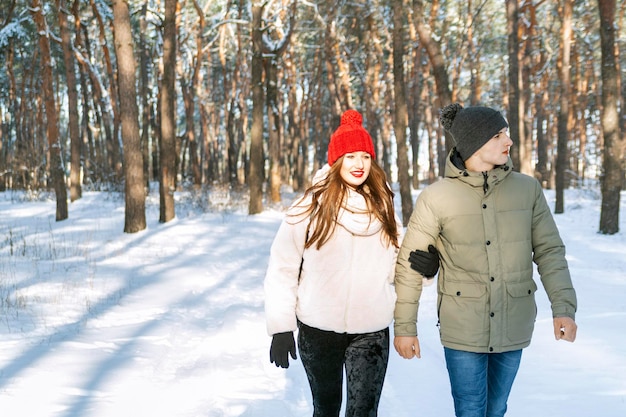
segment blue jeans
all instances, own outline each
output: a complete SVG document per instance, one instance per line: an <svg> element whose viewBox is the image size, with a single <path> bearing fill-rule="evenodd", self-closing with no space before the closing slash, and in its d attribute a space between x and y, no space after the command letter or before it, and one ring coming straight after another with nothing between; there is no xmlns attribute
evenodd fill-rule
<svg viewBox="0 0 626 417"><path fill-rule="evenodd" d="M511 351L502 353L475 353L444 348L445 357L448 370L455 410L456 417L503 417L507 409L507 400L521 361L522 350Z"/></svg>

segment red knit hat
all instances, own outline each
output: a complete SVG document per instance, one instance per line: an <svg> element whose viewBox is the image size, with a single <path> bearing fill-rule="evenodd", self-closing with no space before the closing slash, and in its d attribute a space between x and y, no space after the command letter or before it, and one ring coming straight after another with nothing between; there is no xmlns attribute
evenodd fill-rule
<svg viewBox="0 0 626 417"><path fill-rule="evenodd" d="M361 151L369 153L374 159L376 158L375 151L372 139L368 132L362 127L362 116L357 110L347 110L342 114L340 125L331 137L328 149L328 163L331 167L335 161L347 153Z"/></svg>

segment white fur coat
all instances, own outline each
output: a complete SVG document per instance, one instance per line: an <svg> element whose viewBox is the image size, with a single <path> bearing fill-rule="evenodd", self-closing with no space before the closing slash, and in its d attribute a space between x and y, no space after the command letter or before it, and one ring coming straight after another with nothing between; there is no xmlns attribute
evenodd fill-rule
<svg viewBox="0 0 626 417"><path fill-rule="evenodd" d="M307 215L293 215L301 212L302 205L310 204L310 201L300 201L290 208L278 231L272 244L269 263L264 283L267 330L270 335L297 329L297 319L310 326L339 333L364 333L380 330L388 326L392 320L396 297L393 282L395 264L398 250L392 245L387 245L382 233L382 224L366 212L365 199L357 192L349 192L346 208L341 211L335 231L330 240L318 250L315 245L305 250L306 229L309 220ZM402 227L397 218L399 232ZM299 279L301 261L302 271Z"/></svg>

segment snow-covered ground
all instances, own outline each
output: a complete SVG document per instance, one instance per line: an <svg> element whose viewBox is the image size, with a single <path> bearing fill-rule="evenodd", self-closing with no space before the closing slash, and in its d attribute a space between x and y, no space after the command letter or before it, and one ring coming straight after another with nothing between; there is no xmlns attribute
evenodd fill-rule
<svg viewBox="0 0 626 417"><path fill-rule="evenodd" d="M20 193L0 193L0 413L4 416L31 417L136 417L308 416L312 412L308 383L299 359L286 371L268 363L270 338L265 331L262 284L270 245L283 213L278 209L250 217L242 209L202 210L178 195L177 219L166 224L158 224L158 207L152 199L148 204L148 229L137 234L123 234L124 208L123 198L90 191L70 206L69 220L54 222L55 201L26 201ZM622 195L620 234L610 236L598 234L600 204L597 190L567 190L565 213L555 217L568 250L568 259L579 300L578 339L574 344L554 341L548 301L542 289L538 293L539 313L532 345L524 351L522 365L509 402L508 417L626 417L626 195ZM436 417L454 415L445 366L436 328L435 285L425 288L419 325L422 359L407 361L392 352L378 415L393 417L411 416ZM546 192L552 207L554 193Z"/></svg>

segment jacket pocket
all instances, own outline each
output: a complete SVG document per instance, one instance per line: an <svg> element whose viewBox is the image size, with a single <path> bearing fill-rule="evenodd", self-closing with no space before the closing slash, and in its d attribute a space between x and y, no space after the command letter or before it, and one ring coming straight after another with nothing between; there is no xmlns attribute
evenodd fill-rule
<svg viewBox="0 0 626 417"><path fill-rule="evenodd" d="M442 287L439 314L441 337L442 341L471 346L487 346L489 339L487 304L487 289L484 284L472 283L446 282Z"/></svg>
<svg viewBox="0 0 626 417"><path fill-rule="evenodd" d="M512 344L518 344L530 341L534 327L537 311L534 295L537 289L537 284L532 280L519 283L508 283L506 287L507 289L507 314L506 333L508 341Z"/></svg>

